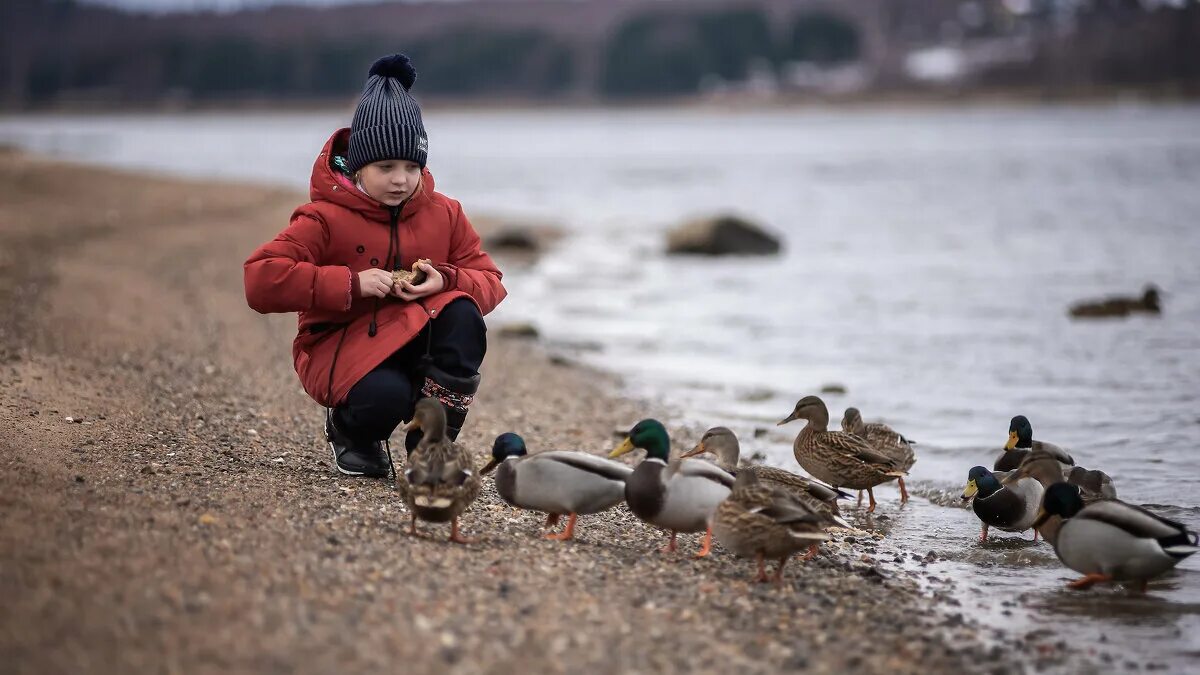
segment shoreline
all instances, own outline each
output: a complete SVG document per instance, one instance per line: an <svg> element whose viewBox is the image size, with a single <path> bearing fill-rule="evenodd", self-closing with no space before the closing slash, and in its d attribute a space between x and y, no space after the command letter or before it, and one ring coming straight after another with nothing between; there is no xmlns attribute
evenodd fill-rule
<svg viewBox="0 0 1200 675"><path fill-rule="evenodd" d="M320 437L320 410L303 394L290 367L291 315L258 316L243 303L240 266L247 252L280 229L302 196L293 191L210 181L163 179L89 166L87 182L71 194L58 190L54 177L79 166L22 154L0 167L0 308L15 319L0 331L0 415L7 427L0 480L0 587L9 610L0 615L0 658L21 673L71 670L328 672L391 668L401 659L421 670L585 672L808 669L820 672L987 672L1025 669L1028 642L992 636L944 598L922 591L917 552L898 552L870 532L839 533L812 563L790 562L782 589L748 583L754 564L718 550L705 561L657 555L663 535L635 520L624 506L580 520L578 541L565 544L540 540L540 517L503 506L490 482L464 517L464 529L482 542L465 548L445 543L446 528L423 524L424 539L407 537L407 514L387 481L343 478L334 472ZM603 453L617 443L614 432L663 409L616 396L615 377L564 362L533 341L499 336L493 329L481 391L461 441L483 458L495 434L513 429L535 450L568 447ZM1039 666L1062 665L1071 653L1035 654ZM680 447L698 432L669 424ZM684 535L680 547L690 552L697 537Z"/></svg>
<svg viewBox="0 0 1200 675"><path fill-rule="evenodd" d="M525 99L513 98L483 99L428 97L421 99L426 109L440 113L564 111L624 112L718 110L731 112L836 110L849 111L898 110L948 110L990 107L1019 109L1122 106L1127 105L1160 106L1188 106L1200 103L1200 92L1173 85L1081 87L1054 93L1038 87L985 89L905 90L832 95L792 93L758 97L730 94L737 97L699 95L660 99ZM289 101L249 99L214 101L185 104L167 102L139 104L99 105L94 101L27 107L0 107L0 116L15 117L46 115L88 116L109 115L175 116L232 113L255 115L302 115L321 114L342 115L348 120L353 111L353 99L349 97Z"/></svg>

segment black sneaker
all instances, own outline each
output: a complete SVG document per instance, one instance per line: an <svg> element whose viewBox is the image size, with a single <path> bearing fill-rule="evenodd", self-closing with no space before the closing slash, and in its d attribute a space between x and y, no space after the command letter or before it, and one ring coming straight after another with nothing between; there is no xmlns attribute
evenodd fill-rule
<svg viewBox="0 0 1200 675"><path fill-rule="evenodd" d="M385 445L386 441L378 441L365 445L356 445L339 430L334 423L332 409L327 409L326 423L325 427L326 437L334 457L335 465L339 472L346 475L372 477L388 477L391 465L388 452Z"/></svg>

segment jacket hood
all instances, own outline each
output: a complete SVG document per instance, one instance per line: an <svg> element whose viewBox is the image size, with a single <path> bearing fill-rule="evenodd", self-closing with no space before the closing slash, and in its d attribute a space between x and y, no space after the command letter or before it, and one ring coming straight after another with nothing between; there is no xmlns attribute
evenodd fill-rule
<svg viewBox="0 0 1200 675"><path fill-rule="evenodd" d="M343 128L334 132L316 158L312 170L310 182L310 200L315 201L327 201L359 213L369 219L384 222L389 221L389 208L385 205L351 186L348 190L346 178L331 165L331 158L336 155L345 155L348 149L350 128ZM407 217L428 203L435 188L434 180L428 168L422 168L421 182L417 192L403 205L402 218Z"/></svg>

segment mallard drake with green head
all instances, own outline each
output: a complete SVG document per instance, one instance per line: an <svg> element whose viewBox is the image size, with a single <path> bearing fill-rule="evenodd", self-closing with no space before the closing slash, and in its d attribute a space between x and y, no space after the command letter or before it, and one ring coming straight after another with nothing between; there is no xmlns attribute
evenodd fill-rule
<svg viewBox="0 0 1200 675"><path fill-rule="evenodd" d="M757 583L767 581L764 559L774 559L779 562L773 580L778 584L782 584L782 573L786 561L798 551L808 548L807 561L815 556L819 542L830 539L823 529L834 524L826 510L814 510L788 492L771 487L759 480L758 471L740 471L736 479L730 495L719 504L713 519L713 534L726 549L739 557L755 557L758 565Z"/></svg>
<svg viewBox="0 0 1200 675"><path fill-rule="evenodd" d="M417 402L413 418L402 431L420 430L423 436L409 456L403 480L397 480L397 488L404 498L412 515L411 534L417 535L417 519L438 523L451 522L450 541L466 544L474 541L461 536L458 526L458 519L462 512L477 499L481 486L481 480L471 456L464 448L449 440L446 434L447 421L444 407L437 399L425 398Z"/></svg>
<svg viewBox="0 0 1200 675"><path fill-rule="evenodd" d="M968 481L962 493L962 501L973 500L972 509L982 523L982 530L979 539L981 543L986 542L989 526L1011 532L1023 532L1031 528L1038 515L1044 488L1037 480L1031 477L1020 477L1010 473L993 473L980 465L969 470ZM1038 531L1034 530L1034 542L1038 537Z"/></svg>
<svg viewBox="0 0 1200 675"><path fill-rule="evenodd" d="M545 538L563 541L573 539L577 517L602 512L624 501L626 479L634 472L626 465L586 453L573 451L546 451L529 455L524 440L516 433L505 433L498 436L493 444L491 461L480 470L483 475L495 469L495 485L500 497L510 505L548 514L546 527L555 525L561 515L568 515L567 527L560 533L547 534Z"/></svg>
<svg viewBox="0 0 1200 675"><path fill-rule="evenodd" d="M841 423L842 432L853 434L868 441L876 450L895 461L901 470L908 472L915 463L915 454L912 447L913 442L883 423L865 423L858 408L850 407L845 410ZM903 476L897 481L901 494L901 503L907 502L909 498ZM861 503L861 491L858 497Z"/></svg>
<svg viewBox="0 0 1200 675"><path fill-rule="evenodd" d="M1023 414L1011 418L1008 439L1004 447L1004 451L996 460L993 467L993 471L1010 471L1018 468L1024 460L1034 453L1049 454L1065 465L1074 465L1075 461L1067 451L1057 445L1046 442L1033 440L1033 430L1029 421Z"/></svg>
<svg viewBox="0 0 1200 675"><path fill-rule="evenodd" d="M1071 588L1084 589L1101 582L1124 581L1136 582L1144 592L1148 581L1172 569L1181 561L1199 550L1197 533L1180 523L1157 515L1145 509L1112 498L1086 504L1077 486L1059 482L1046 490L1036 526L1053 517L1061 518L1061 523L1049 538L1061 563L1069 568L1086 575L1068 584Z"/></svg>
<svg viewBox="0 0 1200 675"><path fill-rule="evenodd" d="M777 424L782 425L797 419L804 419L809 422L797 435L793 448L798 463L810 474L836 488L865 489L871 501L867 513L873 512L877 505L872 491L875 486L902 477L904 472L894 460L876 451L866 440L845 432L828 430L829 413L825 403L818 397L809 395L799 400L792 413Z"/></svg>
<svg viewBox="0 0 1200 675"><path fill-rule="evenodd" d="M694 448L680 457L688 458L709 452L716 457L718 466L737 477L741 471L752 470L760 482L768 487L779 489L794 495L812 509L823 511L835 516L838 525L849 528L850 524L840 518L840 510L836 500L850 498L849 494L800 475L779 468L759 465L739 467L740 444L735 432L725 427L714 427L707 430Z"/></svg>
<svg viewBox="0 0 1200 675"><path fill-rule="evenodd" d="M663 553L676 551L676 533L706 532L702 544L695 557L704 557L710 552L712 535L711 518L718 504L729 495L734 479L732 475L711 463L694 459L671 459L669 437L663 425L655 419L646 419L637 423L622 442L608 457L615 458L639 448L646 450L647 455L626 480L625 499L632 513L645 522L669 531L670 539Z"/></svg>

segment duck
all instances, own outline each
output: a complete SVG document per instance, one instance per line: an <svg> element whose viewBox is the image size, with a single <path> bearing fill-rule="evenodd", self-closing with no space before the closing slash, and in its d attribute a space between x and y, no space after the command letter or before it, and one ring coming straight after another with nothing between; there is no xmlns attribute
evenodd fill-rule
<svg viewBox="0 0 1200 675"><path fill-rule="evenodd" d="M981 466L975 466L969 470L967 483L961 497L964 502L972 499L972 509L983 525L978 542L983 543L987 541L989 526L1011 532L1023 532L1031 528L1037 517L1044 491L1042 484L1033 477L1016 475L1014 471L994 473ZM1038 531L1034 529L1034 541L1038 540Z"/></svg>
<svg viewBox="0 0 1200 675"><path fill-rule="evenodd" d="M842 431L856 435L866 440L881 453L895 460L903 471L908 472L915 463L915 455L912 446L916 443L900 434L884 423L865 423L859 410L852 406L845 410L841 425ZM902 504L907 502L909 498L904 479L900 477L898 481ZM858 497L861 504L861 490Z"/></svg>
<svg viewBox="0 0 1200 675"><path fill-rule="evenodd" d="M481 489L481 478L470 454L465 448L451 441L446 434L447 422L445 407L435 398L425 398L417 401L412 420L402 428L405 433L419 429L422 437L409 455L403 480L397 480L397 488L405 499L412 517L410 533L418 537L417 519L437 523L451 522L450 542L462 544L475 543L460 533L458 523L460 514L475 501Z"/></svg>
<svg viewBox="0 0 1200 675"><path fill-rule="evenodd" d="M634 471L624 464L583 452L556 450L529 454L524 439L516 433L509 432L498 435L493 444L491 459L479 472L486 475L495 469L495 486L500 497L507 503L518 508L547 513L546 527L555 526L562 515L569 516L565 527L561 532L544 535L546 539L565 541L573 539L578 516L602 512L624 501L626 480Z"/></svg>
<svg viewBox="0 0 1200 675"><path fill-rule="evenodd" d="M1153 284L1149 284L1144 287L1141 297L1132 297L1116 296L1094 301L1086 301L1074 304L1069 309L1069 316L1076 319L1113 318L1119 318L1126 317L1134 313L1143 313L1155 315L1161 314L1161 291Z"/></svg>
<svg viewBox="0 0 1200 675"><path fill-rule="evenodd" d="M634 425L620 444L610 452L609 458L614 459L640 448L646 450L646 455L626 480L624 493L626 502L631 512L642 521L669 531L669 540L662 553L671 553L677 550L676 537L679 532L690 533L704 531L705 535L695 557L702 558L711 552L712 533L711 518L717 507L730 493L735 479L732 474L709 462L697 459L670 459L670 439L663 424L657 420L647 418Z"/></svg>
<svg viewBox="0 0 1200 675"><path fill-rule="evenodd" d="M1165 518L1140 507L1115 499L1108 499L1085 503L1078 486L1058 482L1046 490L1035 526L1053 518L1062 520L1052 535L1047 537L1054 547L1056 555L1065 566L1084 575L1068 584L1072 589L1086 589L1098 583L1119 582L1134 582L1145 592L1148 581L1168 571L1199 550L1197 532L1176 521Z"/></svg>
<svg viewBox="0 0 1200 675"><path fill-rule="evenodd" d="M713 533L719 543L727 550L740 557L756 557L758 568L756 582L768 582L764 560L770 558L778 561L773 581L781 586L784 566L789 558L800 550L809 549L804 559L809 561L816 555L818 544L831 538L824 529L832 524L831 515L824 509L815 510L789 492L771 486L762 480L759 471L740 471L735 479L731 493L717 507L713 520Z"/></svg>
<svg viewBox="0 0 1200 675"><path fill-rule="evenodd" d="M1082 498L1088 503L1104 499L1114 499L1118 496L1115 486L1110 476L1101 470L1090 470L1083 467L1063 464L1057 455L1034 451L1013 474L1020 478L1030 477L1036 480L1046 489L1055 483L1066 482L1080 489Z"/></svg>
<svg viewBox="0 0 1200 675"><path fill-rule="evenodd" d="M1064 449L1054 444L1042 441L1033 441L1033 430L1028 418L1023 415L1016 415L1010 421L1008 439L1001 454L994 462L993 471L1011 471L1017 469L1025 459L1035 452L1052 455L1060 462L1067 465L1074 465L1076 460Z"/></svg>
<svg viewBox="0 0 1200 675"><path fill-rule="evenodd" d="M797 435L793 447L797 462L810 474L836 488L867 489L870 502L867 513L873 513L877 505L873 492L873 487L906 475L896 461L878 452L865 440L849 433L828 430L829 415L827 406L819 397L810 395L799 400L789 416L776 424L782 425L797 419L804 419L809 422Z"/></svg>
<svg viewBox="0 0 1200 675"><path fill-rule="evenodd" d="M849 494L809 478L779 468L759 465L739 467L740 443L735 433L727 427L719 426L708 429L693 449L681 455L683 459L709 453L716 457L718 466L736 477L743 471L754 471L759 482L769 487L785 491L802 501L808 508L829 513L840 526L850 528L850 524L841 518L837 500L850 498Z"/></svg>

